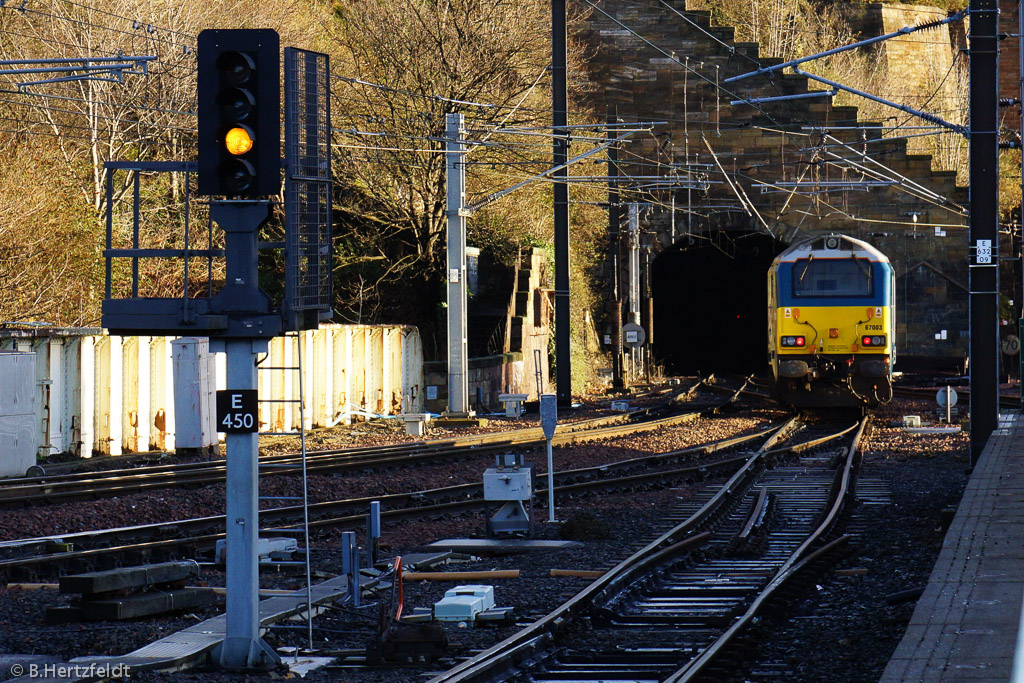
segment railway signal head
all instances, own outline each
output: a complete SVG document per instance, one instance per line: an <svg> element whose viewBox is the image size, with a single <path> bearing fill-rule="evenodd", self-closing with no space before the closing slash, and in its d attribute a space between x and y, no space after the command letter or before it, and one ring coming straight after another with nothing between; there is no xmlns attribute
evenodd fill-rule
<svg viewBox="0 0 1024 683"><path fill-rule="evenodd" d="M279 36L273 29L209 29L201 32L198 39L198 189L200 194L248 198L277 194L280 189L280 92Z"/></svg>

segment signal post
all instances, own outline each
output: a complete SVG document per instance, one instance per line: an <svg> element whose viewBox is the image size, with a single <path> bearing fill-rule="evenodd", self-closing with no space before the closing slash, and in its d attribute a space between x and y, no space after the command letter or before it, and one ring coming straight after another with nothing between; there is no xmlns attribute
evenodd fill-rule
<svg viewBox="0 0 1024 683"><path fill-rule="evenodd" d="M204 30L198 37L198 193L226 198L210 201L211 219L224 230L226 258L225 286L213 299L216 309L240 320L237 335L211 343L212 350L223 350L227 357L227 401L218 395L217 428L225 432L227 477L226 486L226 634L213 656L222 666L231 669L264 668L277 665L281 659L259 635L258 496L258 400L242 401L257 392L256 355L267 351L269 337L281 330L279 319L270 319L271 299L258 288L257 234L270 215L270 200L260 198L278 193L280 185L279 35L271 29L253 30Z"/></svg>
<svg viewBox="0 0 1024 683"><path fill-rule="evenodd" d="M217 431L225 433L227 470L226 535L226 636L214 653L215 662L228 669L256 669L276 666L281 658L260 638L259 598L258 433L257 356L267 352L270 338L286 332L315 328L332 315L330 279L330 163L329 66L326 55L289 48L285 49L285 242L260 243L259 231L271 216L271 207L281 190L281 63L278 33L271 29L204 30L198 37L198 162L181 164L168 170L197 172L198 194L210 197L210 218L224 231L224 249L190 249L187 227L182 249L115 249L108 229L107 293L102 324L116 334L209 335L211 348L227 355L227 389L217 395ZM183 294L176 298L139 297L136 267L131 298L112 297L112 258L184 258ZM206 283L210 296L191 296L188 257L223 258L225 281L215 295L213 281ZM267 248L284 250L285 271L262 274L284 278L284 296L276 301L260 288L259 250Z"/></svg>

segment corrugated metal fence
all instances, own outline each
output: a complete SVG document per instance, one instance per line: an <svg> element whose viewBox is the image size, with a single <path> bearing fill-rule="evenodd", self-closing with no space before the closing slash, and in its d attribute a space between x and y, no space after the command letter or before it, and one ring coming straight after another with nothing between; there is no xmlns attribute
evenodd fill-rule
<svg viewBox="0 0 1024 683"><path fill-rule="evenodd" d="M175 449L174 362L171 337L121 337L107 335L96 329L38 327L31 329L0 329L0 348L35 353L37 395L36 406L40 454L63 452L118 455L125 452ZM422 345L416 328L401 326L323 325L320 329L302 332L303 379L306 395L306 428L326 427L373 415L394 415L404 412L423 412ZM258 373L261 399L295 399L299 391L297 371L270 370ZM261 431L289 431L299 429L297 403L269 402L261 406ZM298 367L298 343L295 336L271 339L268 367ZM225 356L215 354L216 389L225 389Z"/></svg>

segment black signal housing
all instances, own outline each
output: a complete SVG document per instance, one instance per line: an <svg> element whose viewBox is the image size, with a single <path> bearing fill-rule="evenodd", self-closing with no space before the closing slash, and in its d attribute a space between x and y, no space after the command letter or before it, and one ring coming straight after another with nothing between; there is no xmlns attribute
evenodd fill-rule
<svg viewBox="0 0 1024 683"><path fill-rule="evenodd" d="M277 194L280 190L280 62L278 33L272 29L207 29L200 33L198 39L198 191L200 195L252 198Z"/></svg>

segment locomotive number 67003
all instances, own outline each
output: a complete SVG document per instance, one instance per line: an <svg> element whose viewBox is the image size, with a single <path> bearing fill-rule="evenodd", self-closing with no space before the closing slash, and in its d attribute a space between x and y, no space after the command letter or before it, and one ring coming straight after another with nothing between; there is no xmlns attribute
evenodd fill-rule
<svg viewBox="0 0 1024 683"><path fill-rule="evenodd" d="M895 357L894 271L887 257L866 242L843 235L829 234L808 239L792 245L776 257L768 273L768 352L774 390L781 400L800 408L831 407L874 407L892 399L892 367Z"/></svg>

